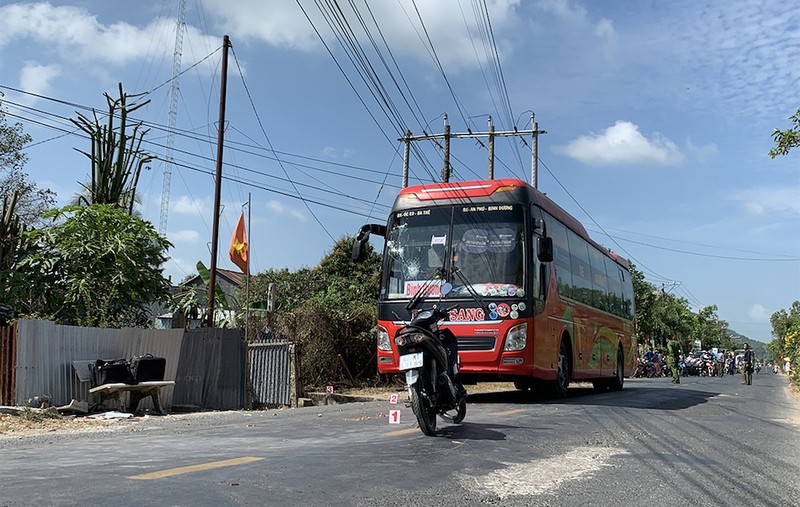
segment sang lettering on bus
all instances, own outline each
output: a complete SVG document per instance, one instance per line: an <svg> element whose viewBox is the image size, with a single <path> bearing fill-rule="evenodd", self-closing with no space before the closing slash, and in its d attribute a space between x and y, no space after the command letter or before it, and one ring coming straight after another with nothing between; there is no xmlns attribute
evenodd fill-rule
<svg viewBox="0 0 800 507"><path fill-rule="evenodd" d="M485 317L485 311L481 308L458 308L450 311L449 316L449 321L483 321Z"/></svg>

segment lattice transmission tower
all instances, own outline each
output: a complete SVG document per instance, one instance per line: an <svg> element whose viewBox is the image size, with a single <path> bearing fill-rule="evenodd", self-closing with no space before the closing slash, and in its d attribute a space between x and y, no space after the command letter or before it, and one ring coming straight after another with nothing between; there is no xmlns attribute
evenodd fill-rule
<svg viewBox="0 0 800 507"><path fill-rule="evenodd" d="M180 0L177 19L171 84L170 89L170 107L168 117L168 126L165 153L159 227L158 231L160 235L165 236L169 208L171 175L173 162L173 156L174 134L176 123L179 88L179 78L181 71L182 48L185 23L186 0Z"/></svg>

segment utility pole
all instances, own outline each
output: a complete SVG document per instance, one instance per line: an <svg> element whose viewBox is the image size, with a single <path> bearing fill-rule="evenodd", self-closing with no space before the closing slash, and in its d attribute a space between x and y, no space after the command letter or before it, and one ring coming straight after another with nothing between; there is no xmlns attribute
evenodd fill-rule
<svg viewBox="0 0 800 507"><path fill-rule="evenodd" d="M409 172L410 143L411 131L406 129L405 136L403 139L404 143L404 160L403 167L402 184L402 188L406 188L408 186Z"/></svg>
<svg viewBox="0 0 800 507"><path fill-rule="evenodd" d="M531 112L532 136L532 163L531 184L533 188L538 189L538 136L539 132L538 128L538 124L535 120L535 113Z"/></svg>
<svg viewBox="0 0 800 507"><path fill-rule="evenodd" d="M444 138L445 142L444 147L444 164L442 172L442 182L446 183L449 182L450 174L450 127L446 113L444 116Z"/></svg>
<svg viewBox="0 0 800 507"><path fill-rule="evenodd" d="M489 130L488 143L488 179L493 181L494 177L494 133L495 129L493 124L491 114L488 118L488 126Z"/></svg>
<svg viewBox="0 0 800 507"><path fill-rule="evenodd" d="M225 35L223 41L219 116L217 153L215 183L215 201L213 210L214 214L212 237L209 287L208 288L207 327L214 327L214 314L216 281L218 241L219 231L220 207L222 172L226 98L228 53L230 42L229 37Z"/></svg>
<svg viewBox="0 0 800 507"><path fill-rule="evenodd" d="M448 182L450 177L450 139L469 138L475 139L485 137L489 139L488 179L494 179L494 142L496 137L518 137L523 138L527 135L533 135L532 152L532 176L531 185L536 189L538 185L537 165L538 155L538 135L547 133L538 129L538 123L534 122L534 117L532 113L532 130L495 131L490 115L488 132L480 132L452 133L445 114L444 134L427 134L419 136L413 136L410 130L406 131L404 137L397 139L405 143L402 188L408 187L408 174L410 143L416 141L439 139L444 139L444 165L442 171L442 182Z"/></svg>

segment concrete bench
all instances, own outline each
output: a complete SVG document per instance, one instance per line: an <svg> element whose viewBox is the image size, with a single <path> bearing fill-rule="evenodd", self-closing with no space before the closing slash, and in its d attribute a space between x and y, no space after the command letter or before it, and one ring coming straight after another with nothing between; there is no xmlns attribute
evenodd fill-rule
<svg viewBox="0 0 800 507"><path fill-rule="evenodd" d="M128 409L129 413L134 414L138 407L140 401L150 395L155 409L158 414L165 415L160 402L160 391L162 387L171 386L175 385L175 381L146 381L136 384L112 383L99 385L90 389L89 393L98 395L100 399L98 405L105 401L109 401L113 403L123 412L125 408L122 399L122 395L125 391L130 392L130 401Z"/></svg>

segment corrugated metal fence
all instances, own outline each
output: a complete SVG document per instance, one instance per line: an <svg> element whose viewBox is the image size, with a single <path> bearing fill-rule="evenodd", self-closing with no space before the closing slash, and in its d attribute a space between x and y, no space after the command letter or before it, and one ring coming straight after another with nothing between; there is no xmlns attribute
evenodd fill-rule
<svg viewBox="0 0 800 507"><path fill-rule="evenodd" d="M210 408L221 410L241 409L245 407L245 347L241 330L231 329L203 328L186 331L180 351L180 359L177 375L173 403L189 409Z"/></svg>
<svg viewBox="0 0 800 507"><path fill-rule="evenodd" d="M297 406L298 399L301 389L301 383L298 376L297 359L297 347L295 343L282 338L264 337L258 342L248 344L248 359L250 372L251 404L253 408L271 408L279 406Z"/></svg>
<svg viewBox="0 0 800 507"><path fill-rule="evenodd" d="M130 358L148 353L166 358L165 380L175 380L175 387L162 388L161 403L166 411L174 408L225 410L254 407L295 406L302 386L297 366L296 344L287 340L266 338L263 342L245 345L241 330L209 329L182 330L126 329L86 328L56 325L48 321L19 320L14 326L0 327L0 404L8 405L23 404L33 396L48 395L55 405L66 405L72 400L89 400L89 382L80 378L77 369L97 359ZM249 379L252 405L245 402L247 363L251 364ZM151 399L142 400L141 408L152 408Z"/></svg>

